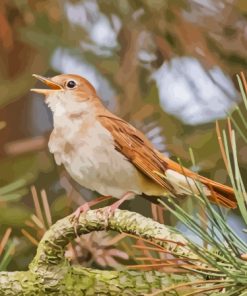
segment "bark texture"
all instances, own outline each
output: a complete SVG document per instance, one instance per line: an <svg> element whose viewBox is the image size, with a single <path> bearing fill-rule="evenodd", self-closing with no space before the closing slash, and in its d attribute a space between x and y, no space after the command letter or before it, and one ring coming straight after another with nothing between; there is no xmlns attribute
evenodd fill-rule
<svg viewBox="0 0 247 296"><path fill-rule="evenodd" d="M63 295L144 295L180 282L192 281L201 277L188 274L168 274L155 271L129 271L125 270L117 271L107 271L91 269L72 265L65 259L64 255L66 245L78 235L86 234L93 231L110 230L134 234L143 238L156 242L175 254L175 255L188 257L192 259L197 259L197 256L187 247L187 243L185 239L167 226L158 223L150 219L133 212L118 210L107 220L105 208L98 210L91 210L86 213L81 215L77 224L69 216L58 221L47 231L39 244L36 255L29 267L29 271L13 272L0 272L0 295Z"/></svg>

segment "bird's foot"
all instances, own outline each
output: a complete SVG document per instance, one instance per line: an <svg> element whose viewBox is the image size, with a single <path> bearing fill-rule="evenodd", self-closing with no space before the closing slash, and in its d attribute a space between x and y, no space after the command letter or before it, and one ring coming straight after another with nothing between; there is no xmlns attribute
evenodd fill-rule
<svg viewBox="0 0 247 296"><path fill-rule="evenodd" d="M135 194L132 192L127 192L118 200L111 205L104 208L105 222L105 228L107 227L109 219L114 213L116 209L118 209L123 202L127 200L132 198Z"/></svg>
<svg viewBox="0 0 247 296"><path fill-rule="evenodd" d="M82 214L80 213L84 213L85 214L89 209L90 211L90 207L89 202L87 202L77 208L72 215L72 220L77 222L78 223L80 215Z"/></svg>
<svg viewBox="0 0 247 296"><path fill-rule="evenodd" d="M95 205L99 203L109 199L113 197L109 196L102 196L98 198L89 202L87 202L77 208L71 216L71 220L73 223L75 232L78 237L77 228L79 222L79 218L82 213L86 214L89 209L90 211L90 207Z"/></svg>
<svg viewBox="0 0 247 296"><path fill-rule="evenodd" d="M89 210L90 210L89 202L87 202L77 208L73 213L71 217L71 221L73 225L74 229L74 231L77 237L79 236L77 230L77 229L79 222L79 218L81 214L81 213L85 213Z"/></svg>

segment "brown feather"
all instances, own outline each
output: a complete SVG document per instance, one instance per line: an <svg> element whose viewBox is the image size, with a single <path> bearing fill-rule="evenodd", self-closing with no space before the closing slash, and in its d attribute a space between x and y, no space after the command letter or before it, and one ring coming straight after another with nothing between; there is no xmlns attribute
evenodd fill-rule
<svg viewBox="0 0 247 296"><path fill-rule="evenodd" d="M212 193L212 194L209 198L212 202L221 204L225 206L226 207L232 208L236 208L237 204L233 188L230 187L217 182L197 174L183 167L174 161L171 161L173 160L167 158L166 160L168 165L168 168L176 171L182 174L195 180L197 180L208 187Z"/></svg>
<svg viewBox="0 0 247 296"><path fill-rule="evenodd" d="M165 175L166 169L171 169L195 180L197 180L208 187L212 193L209 199L214 202L230 208L236 208L236 201L233 190L232 188L221 184L201 176L183 167L166 157L154 148L150 141L139 131L127 122L112 114L106 109L102 112L102 108L99 115L98 113L98 118L101 123L107 130L111 132L115 142L116 149L120 152L140 170L144 174L164 188L166 192L170 192L176 194L172 185L164 178L160 175Z"/></svg>

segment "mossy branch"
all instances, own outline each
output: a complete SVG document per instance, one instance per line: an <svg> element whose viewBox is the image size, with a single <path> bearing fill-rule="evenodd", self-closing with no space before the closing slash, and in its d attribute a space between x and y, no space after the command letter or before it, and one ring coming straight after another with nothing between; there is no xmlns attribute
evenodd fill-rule
<svg viewBox="0 0 247 296"><path fill-rule="evenodd" d="M106 213L103 209L98 210L91 210L86 213L81 215L75 231L75 225L70 216L57 221L45 234L38 246L37 253L30 266L28 271L18 272L0 272L0 295L92 295L143 295L167 287L176 283L192 281L201 278L200 276L183 273L184 274L168 274L155 271L129 271L125 270L117 271L107 271L91 269L72 265L66 260L64 255L66 245L78 235L82 235L94 231L111 230L133 234L157 243L179 257L184 256L188 257L192 259L197 259L197 256L188 248L186 239L168 227L160 224L150 219L133 212L118 210L108 219L106 219Z"/></svg>

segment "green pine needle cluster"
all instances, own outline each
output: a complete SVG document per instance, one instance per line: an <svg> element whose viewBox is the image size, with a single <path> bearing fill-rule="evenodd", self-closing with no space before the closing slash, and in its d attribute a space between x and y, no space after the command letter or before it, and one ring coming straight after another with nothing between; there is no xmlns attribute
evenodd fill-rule
<svg viewBox="0 0 247 296"><path fill-rule="evenodd" d="M190 240L188 246L202 259L201 263L207 266L203 269L190 267L185 267L186 270L202 275L206 281L197 285L190 293L184 295L213 295L236 296L242 296L247 295L247 245L228 224L225 216L220 206L213 205L209 202L202 189L202 185L195 181L199 194L193 194L193 198L197 198L202 206L205 210L205 217L203 218L198 214L196 214L196 219L185 211L182 207L177 204L175 198L170 198L168 203L160 202L164 207L168 209L189 229L199 238L203 241L204 247ZM229 116L227 120L227 129L220 130L218 122L216 125L216 129L223 159L236 197L240 214L246 225L247 223L247 210L246 206L247 198L246 190L239 166L237 146L236 142L238 138L244 140L247 144L247 103L247 84L243 73L237 77L243 100L244 112L237 106ZM193 165L195 164L194 155L190 148L190 153ZM174 291L180 287L173 286ZM193 286L192 282L187 284ZM232 126L237 130L235 131Z"/></svg>

